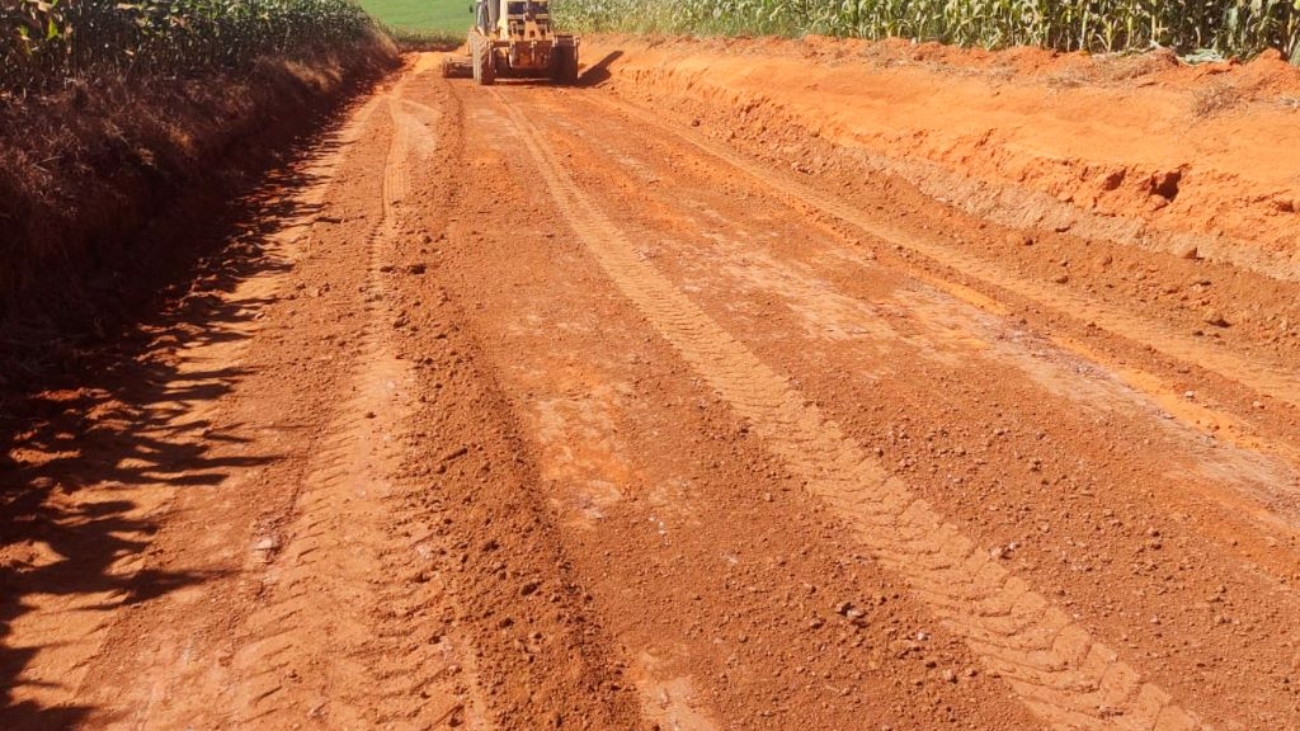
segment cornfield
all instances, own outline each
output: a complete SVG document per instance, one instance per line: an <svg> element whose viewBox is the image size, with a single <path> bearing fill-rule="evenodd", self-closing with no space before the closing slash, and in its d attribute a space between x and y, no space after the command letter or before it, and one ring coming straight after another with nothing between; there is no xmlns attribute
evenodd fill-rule
<svg viewBox="0 0 1300 731"><path fill-rule="evenodd" d="M53 86L69 78L107 72L176 76L216 69L239 69L266 55L293 56L306 50L358 40L371 29L371 18L349 0L141 0L122 2L115 0L0 0L0 90L29 91Z"/></svg>
<svg viewBox="0 0 1300 731"><path fill-rule="evenodd" d="M1273 47L1295 62L1300 50L1300 0L901 0L567 0L556 9L571 26L583 30L715 34L771 34L792 36L807 33L874 39L895 37L990 48L1029 45L1064 51L1118 52L1164 47L1186 54L1197 53L1246 58Z"/></svg>

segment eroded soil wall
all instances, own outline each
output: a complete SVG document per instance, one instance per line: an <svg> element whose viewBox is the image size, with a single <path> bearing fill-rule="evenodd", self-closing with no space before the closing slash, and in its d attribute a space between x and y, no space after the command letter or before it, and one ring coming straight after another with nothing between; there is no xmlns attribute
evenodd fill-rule
<svg viewBox="0 0 1300 731"><path fill-rule="evenodd" d="M141 249L138 233L184 194L208 195L215 202L235 194L243 178L286 154L292 137L309 132L338 101L397 65L397 51L386 37L376 35L363 42L303 60L262 59L251 74L232 75L217 71L200 78L103 78L72 81L58 94L21 99L0 98L0 252L0 316L52 316L76 327L102 311L104 295L128 286L158 253Z"/></svg>
<svg viewBox="0 0 1300 731"><path fill-rule="evenodd" d="M665 40L605 36L584 45L585 59L624 96L678 113L707 133L768 156L782 157L799 173L854 175L867 171L895 174L937 199L1012 228L1060 232L1226 263L1282 280L1300 281L1300 248L1297 244L1300 196L1300 72L1272 54L1248 64L1181 65L1170 53L1107 59L1023 49L994 53L897 42L875 43L809 38L798 40Z"/></svg>

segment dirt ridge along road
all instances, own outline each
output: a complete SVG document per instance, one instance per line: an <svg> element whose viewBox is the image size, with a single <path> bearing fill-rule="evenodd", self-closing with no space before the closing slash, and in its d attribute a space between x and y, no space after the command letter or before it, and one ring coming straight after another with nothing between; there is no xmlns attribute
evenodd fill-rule
<svg viewBox="0 0 1300 731"><path fill-rule="evenodd" d="M619 288L640 308L655 327L737 411L751 418L770 446L807 480L807 488L836 507L879 561L900 574L969 644L991 669L1003 675L1028 706L1056 729L1195 729L1202 725L1163 690L1142 680L1140 673L1025 583L1005 569L943 518L926 500L917 498L902 481L889 475L783 379L715 323L654 268L642 262L626 237L574 183L563 165L525 116L499 94L561 211Z"/></svg>
<svg viewBox="0 0 1300 731"><path fill-rule="evenodd" d="M987 227L989 220L954 212L940 190L910 190L891 175L859 168L853 152L787 129L775 137L788 143L789 134L804 138L821 161L835 161L828 173L808 174L803 156L791 159L779 142L729 145L714 128L690 129L701 118L677 115L669 122L621 99L625 90L617 87L614 94L585 97L590 107L624 115L691 144L767 186L820 222L838 230L851 249L878 243L897 249L900 255L887 257L912 275L994 314L1016 313L1051 327L1053 343L1085 360L1100 363L1134 389L1150 394L1168 413L1211 436L1248 449L1274 454L1300 465L1300 452L1290 438L1297 425L1294 349L1286 337L1294 286L1226 265L1142 251L1114 242L1086 240L1072 234L1035 232L1032 236L1015 228ZM710 121L726 115L726 107L710 102L688 108ZM1218 319L1224 310L1234 320L1230 326ZM930 206L932 194L944 206ZM879 190L888 190L885 208ZM1268 320L1281 329L1262 326Z"/></svg>
<svg viewBox="0 0 1300 731"><path fill-rule="evenodd" d="M372 98L351 111L351 120L323 142L293 173L299 185L270 235L260 243L262 261L259 272L223 295L196 293L195 299L206 302L207 312L230 311L233 317L215 317L211 322L187 332L184 341L172 344L169 334L160 339L160 347L173 347L174 369L157 400L146 405L129 404L121 411L136 412L135 419L155 424L160 446L184 448L197 432L221 441L224 430L213 426L223 403L205 398L215 377L228 384L238 381L239 368L230 365L241 361L264 322L251 314L262 311L281 285L283 264L299 256L297 242L334 185L347 147L355 143L361 130L381 104ZM9 625L6 644L19 649L29 644L35 650L23 669L10 699L15 706L44 707L57 717L76 718L83 712L67 699L79 690L92 658L99 654L120 609L133 601L132 590L101 593L75 591L44 594L38 586L24 600L26 611ZM169 480L189 478L202 485L202 465L256 465L262 457L212 455L209 459L186 464L160 461L155 465L138 465L151 478L132 486L112 482L76 495L89 507L107 498L133 507L121 517L169 515L178 492L158 487ZM107 570L122 586L131 587L144 572L151 572L150 555L144 550L125 550ZM151 534L121 530L118 536L124 546L148 546ZM96 418L113 418L108 404ZM220 296L220 308L210 304Z"/></svg>
<svg viewBox="0 0 1300 731"><path fill-rule="evenodd" d="M1197 709L1218 727L1292 728L1297 709L1284 680L1295 668L1295 638L1276 635L1296 606L1295 470L1269 457L1207 439L1110 375L1107 366L1063 353L1039 330L1059 331L1061 323L991 316L912 278L907 258L900 264L889 246L842 234L769 194L767 187L710 158L698 156L658 128L592 112L586 97L518 96L583 189L612 215L646 259L764 360L783 373L855 438L972 536L1003 555L1002 560L1114 648L1141 662L1146 673L1179 698L1197 698ZM905 192L869 196L862 207L907 205L913 228L937 237L967 238L976 224L963 220L936 222L932 210ZM1293 443L1295 433L1282 430L1272 438ZM1225 595L1239 585L1241 603ZM554 112L558 100L574 112Z"/></svg>
<svg viewBox="0 0 1300 731"><path fill-rule="evenodd" d="M1046 336L1051 345L1079 359L1082 367L1103 366L1105 372L1134 391L1149 397L1164 418L1173 418L1209 438L1248 452L1278 458L1292 470L1300 468L1300 444L1293 439L1294 421L1283 414L1261 421L1259 409L1248 417L1231 403L1276 399L1289 408L1298 395L1296 372L1280 362L1206 345L1204 339L1179 335L1175 330L1124 305L1051 288L1001 269L998 265L946 246L943 230L925 233L878 220L847 203L684 126L667 123L633 104L603 95L586 95L581 102L612 115L620 114L701 150L720 166L741 172L774 197L799 210L844 239L846 248L834 254L853 266L875 265L877 256L854 253L864 232L869 240L919 254L923 261L891 259L891 265L951 296L1002 319L1026 301L1046 310L1046 319L1064 318L1085 325L1089 335L1108 332L1119 342L1102 346L1060 329ZM1229 510L1231 523L1250 521L1285 535L1295 536L1296 498L1291 491L1245 497L1213 489L1200 491ZM1192 393L1173 384L1174 375L1205 368L1210 371L1198 378L1211 393L1222 387L1221 398ZM1158 369L1132 356L1136 350L1157 354ZM1175 344L1167 349L1161 345L1168 340ZM1278 488L1287 480L1273 479ZM1278 568L1284 576L1291 570Z"/></svg>
<svg viewBox="0 0 1300 731"><path fill-rule="evenodd" d="M1117 308L1112 304L1013 275L992 263L876 219L779 171L760 165L732 148L686 129L660 124L662 128L704 152L725 162L741 172L763 182L789 201L819 211L853 227L873 238L906 248L976 279L1035 301L1063 315L1086 321L1153 348L1175 359L1207 368L1228 379L1242 383L1258 392L1300 407L1300 373L1293 368L1206 349L1202 339L1176 333ZM596 100L604 106L653 123L645 110L607 96L595 96ZM953 293L987 305L988 299L952 288Z"/></svg>
<svg viewBox="0 0 1300 731"><path fill-rule="evenodd" d="M456 329L455 304L427 288L428 246L457 191L441 172L459 159L459 114L426 56L411 64L393 86L365 102L330 143L335 184L314 191L310 233L295 230L287 263L249 281L263 296L256 329L236 351L191 355L210 368L242 368L247 375L211 407L209 428L196 438L217 438L213 451L229 469L203 490L176 491L171 483L149 484L139 491L176 496L165 523L136 559L153 576L194 575L194 581L85 616L76 608L37 606L5 641L40 646L85 627L98 633L96 646L78 654L38 653L14 698L32 712L0 711L4 728L354 728L421 729L439 726L536 729L575 719L605 728L634 728L636 712L612 679L597 623L584 616L582 589L564 573L565 558L527 497L528 466L511 440L510 418L472 362L473 343ZM489 478L519 488L487 500L481 486ZM263 461L236 458L262 449L276 452ZM414 190L426 205L407 209L405 200ZM421 377L437 362L437 382ZM533 587L521 598L518 581Z"/></svg>
<svg viewBox="0 0 1300 731"><path fill-rule="evenodd" d="M1164 51L1122 58L1097 58L1020 48L994 52L941 46L809 37L795 40L649 39L588 39L593 56L617 50L606 72L615 87L647 104L697 114L696 121L752 149L770 146L809 151L796 162L806 172L832 162L812 139L826 140L871 170L891 174L976 215L1018 229L1070 228L1072 235L1181 256L1191 248L1207 259L1293 282L1300 281L1300 261L1293 255L1295 142L1283 133L1262 138L1252 130L1291 127L1300 75L1278 58L1262 57L1249 64L1185 65ZM1234 95L1226 107L1206 108L1205 101Z"/></svg>
<svg viewBox="0 0 1300 731"><path fill-rule="evenodd" d="M397 194L389 200L401 224L390 264L378 268L393 279L395 318L392 325L406 361L415 361L422 391L412 418L400 475L407 486L405 511L429 527L418 547L434 561L420 580L440 577L447 584L445 626L432 630L445 643L450 635L462 649L449 670L470 675L475 703L432 724L475 728L531 729L557 727L636 728L640 722L629 690L621 680L622 666L612 655L600 619L589 609L590 596L571 568L562 541L551 526L536 487L536 469L519 439L514 417L489 373L478 365L482 356L474 335L463 331L464 311L439 283L439 248L447 244L446 226L475 195L452 172L463 166L463 116L457 99L434 72L439 55L422 54L414 66L420 72L395 100L404 119L438 128L436 148L411 125L413 158L397 176L386 173ZM407 707L426 702L408 696Z"/></svg>
<svg viewBox="0 0 1300 731"><path fill-rule="evenodd" d="M262 540L271 566L261 594L263 602L246 621L246 637L233 659L233 723L240 727L286 727L307 718L328 716L331 725L344 728L376 723L392 728L422 728L468 714L481 715L477 700L439 687L439 679L460 659L449 643L412 642L410 615L421 608L410 589L413 574L409 533L393 530L394 526L413 527L420 519L403 508L401 494L390 478L401 449L390 437L410 416L414 375L408 362L396 359L392 344L380 334L392 315L381 305L387 294L379 268L398 235L397 206L408 193L412 134L431 134L396 109L405 83L419 75L413 70L383 98L393 130L384 168L381 221L367 238L365 259L368 320L359 335L352 396L312 459L314 466L298 496L297 519L282 530L289 543L273 533ZM314 645L316 674L303 680L315 693L294 692L284 699L285 673ZM446 590L435 583L420 593Z"/></svg>
<svg viewBox="0 0 1300 731"><path fill-rule="evenodd" d="M992 674L983 674L973 653L891 574L869 560L844 524L784 467L658 334L610 280L560 215L521 139L502 106L473 86L453 85L466 110L466 175L470 180L492 180L491 194L466 197L450 231L438 272L467 308L465 324L478 332L498 382L510 399L540 471L538 489L605 626L640 700L644 718L662 728L926 728L940 722L975 728L1041 728L1040 724ZM514 85L506 94L524 98L553 91ZM554 113L532 109L536 117L556 122Z"/></svg>
<svg viewBox="0 0 1300 731"><path fill-rule="evenodd" d="M368 310L358 330L344 334L316 327L327 349L319 375L337 374L341 384L319 377L317 399L351 387L354 396L330 407L318 437L301 447L306 458L274 470L289 489L233 506L234 516L201 502L183 507L213 520L199 546L223 545L217 557L233 561L247 545L241 567L225 571L239 578L235 599L220 613L203 606L203 589L179 600L165 597L119 622L109 642L89 669L79 695L92 710L91 726L107 728L251 727L289 728L311 718L327 718L332 725L356 724L364 718L398 728L428 725L427 715L465 707L465 702L437 702L457 695L438 683L449 648L411 642L410 618L391 607L409 607L412 613L438 596L436 582L411 593L411 563L419 563L408 538L391 526L411 519L393 506L395 487L386 479L393 458L388 436L406 415L411 379L380 337L384 312L371 261L363 261L355 301L338 303L330 294L340 281L325 282L311 295L314 306ZM350 191L333 187L317 193L317 205L337 210L338 196L358 194L357 167L376 143L392 136L388 158L406 154L406 129L385 96L375 96L348 124L339 164ZM359 233L365 243L363 259L373 259L388 245L395 228L385 204L375 224L363 203L341 215L318 215L314 224L321 229L298 258L300 271L334 245L343 254L350 236ZM254 409L273 417L285 406L264 392L234 412ZM173 563L198 560L171 545L159 550ZM402 178L385 178L381 193L386 204ZM251 527L239 513L264 505ZM432 701L411 705L407 699L419 691ZM182 529L159 540L190 540ZM377 576L404 577L406 582L376 581ZM283 273L271 286L288 289ZM405 169L390 158L389 171ZM267 388L267 383L249 383L249 389ZM352 321L350 311L335 321ZM275 365L264 370L275 378Z"/></svg>

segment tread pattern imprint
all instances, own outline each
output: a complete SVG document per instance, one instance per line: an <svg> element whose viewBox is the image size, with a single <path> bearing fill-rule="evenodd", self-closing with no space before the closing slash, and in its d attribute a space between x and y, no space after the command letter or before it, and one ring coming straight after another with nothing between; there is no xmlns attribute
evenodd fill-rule
<svg viewBox="0 0 1300 731"><path fill-rule="evenodd" d="M518 130L561 214L617 287L738 414L750 420L769 448L848 524L874 559L901 578L947 627L963 638L990 671L999 674L1025 705L1052 728L1063 730L1186 731L1209 728L1085 629L1021 579L1007 570L899 479L891 475L785 380L721 327L651 265L641 260L629 239L576 184L535 126L504 97L492 92Z"/></svg>
<svg viewBox="0 0 1300 731"><path fill-rule="evenodd" d="M409 414L413 374L381 334L393 315L376 300L366 305L367 321L358 338L363 355L354 367L355 396L345 404L318 453L297 502L297 519L288 528L290 539L269 571L261 605L242 629L243 649L233 658L238 681L233 683L232 720L238 728L298 728L305 717L338 729L381 728L398 731L435 728L446 724L474 729L488 728L476 693L475 663L470 649L445 634L442 623L428 613L451 599L441 581L427 581L417 537L432 534L427 518L414 513L404 498L409 487L390 477L400 453L392 437ZM369 292L386 292L378 267L400 232L398 206L410 191L410 170L416 150L437 145L417 117L439 113L420 104L412 114L400 102L406 78L383 97L392 131L383 181L383 215L364 244ZM302 647L322 647L304 658ZM308 668L300 677L293 668L301 663ZM289 686L306 686L291 694Z"/></svg>

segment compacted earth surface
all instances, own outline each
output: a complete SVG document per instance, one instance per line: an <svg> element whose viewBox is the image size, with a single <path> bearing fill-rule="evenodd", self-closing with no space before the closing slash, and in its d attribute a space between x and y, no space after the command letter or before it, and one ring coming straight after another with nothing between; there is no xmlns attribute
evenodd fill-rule
<svg viewBox="0 0 1300 731"><path fill-rule="evenodd" d="M0 727L7 729L918 729L1300 729L1300 288L1287 235L1296 236L1295 81L1288 69L1226 66L1212 74L1145 61L954 53L826 42L653 42L604 38L586 44L580 87L441 79L438 54L415 55L318 143L217 223L195 221L177 243L211 237L216 253L178 295L87 360L83 379L10 400L0 477ZM1205 135L1252 124L1256 136L1219 138L1247 152L1220 155ZM859 100L855 115L817 109L835 96Z"/></svg>

